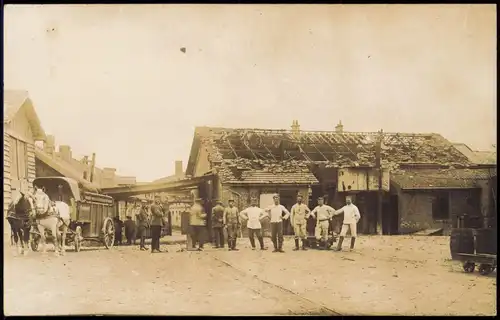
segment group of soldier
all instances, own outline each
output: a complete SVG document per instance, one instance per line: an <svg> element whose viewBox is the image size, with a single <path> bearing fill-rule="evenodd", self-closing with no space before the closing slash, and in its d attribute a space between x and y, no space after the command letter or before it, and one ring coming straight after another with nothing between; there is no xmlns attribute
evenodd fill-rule
<svg viewBox="0 0 500 320"><path fill-rule="evenodd" d="M312 211L303 201L303 197L298 195L296 204L294 204L289 212L285 206L281 205L279 195L273 195L274 204L264 209L258 207L258 199L252 199L249 207L239 212L233 200L229 200L226 208L220 200L212 210L211 221L216 248L224 248L224 229L226 229L228 237L228 247L230 251L237 251L236 244L241 223L245 221L252 250L256 249L255 237L257 238L261 250L267 250L264 244L262 230L262 220L266 218L270 220L271 237L274 248L273 252L283 252L283 221L289 219L295 235L295 246L294 251L299 250L299 240L302 240L302 250L306 250L309 245L306 228L308 219L312 217L316 220L315 237L323 249L327 247L329 223L335 215L344 214L342 226L336 251L341 251L343 240L349 230L351 234L351 242L350 249L353 251L357 234L357 224L361 217L358 208L352 202L351 198L347 197L345 206L337 210L330 206L325 204L323 196L317 199L317 205ZM202 205L202 199L197 199L190 212L190 235L192 239L192 248L199 251L203 250L204 240L204 232L206 228L206 214ZM195 247L198 242L198 248Z"/></svg>

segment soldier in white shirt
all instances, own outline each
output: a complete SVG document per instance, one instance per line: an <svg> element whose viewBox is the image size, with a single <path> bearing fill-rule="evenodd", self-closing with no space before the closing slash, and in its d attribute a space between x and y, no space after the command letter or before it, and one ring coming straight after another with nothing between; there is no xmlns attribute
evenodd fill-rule
<svg viewBox="0 0 500 320"><path fill-rule="evenodd" d="M279 195L273 195L274 204L265 209L268 214L270 218L271 234L272 241L274 246L273 252L279 252L283 253L285 251L282 249L283 241L283 220L289 219L290 213L284 206L279 203Z"/></svg>
<svg viewBox="0 0 500 320"><path fill-rule="evenodd" d="M316 223L315 234L316 240L320 241L321 240L320 244L320 248L325 249L327 248L327 241L329 225L329 221L333 215L336 210L330 206L324 204L324 198L322 197L317 198L318 204L311 213L312 216L316 218Z"/></svg>
<svg viewBox="0 0 500 320"><path fill-rule="evenodd" d="M310 215L310 210L306 204L302 203L303 198L302 195L297 195L297 203L292 206L291 211L291 224L293 228L295 237L295 246L294 251L299 250L299 239L303 240L302 241L302 250L306 250L307 232L306 233L307 220Z"/></svg>
<svg viewBox="0 0 500 320"><path fill-rule="evenodd" d="M344 213L343 223L338 244L336 251L341 251L343 241L349 228L351 235L351 243L350 250L352 251L354 248L355 241L357 234L357 224L360 219L360 213L358 208L352 203L352 199L348 196L346 199L346 205L340 209L335 211L335 215L339 214Z"/></svg>
<svg viewBox="0 0 500 320"><path fill-rule="evenodd" d="M257 199L251 199L251 206L247 208L240 212L240 218L247 221L247 225L248 233L251 245L253 250L255 250L255 241L254 236L257 236L258 240L260 244L261 250L267 250L267 247L264 246L263 237L261 231L262 226L261 225L261 220L267 215L264 210L257 206Z"/></svg>

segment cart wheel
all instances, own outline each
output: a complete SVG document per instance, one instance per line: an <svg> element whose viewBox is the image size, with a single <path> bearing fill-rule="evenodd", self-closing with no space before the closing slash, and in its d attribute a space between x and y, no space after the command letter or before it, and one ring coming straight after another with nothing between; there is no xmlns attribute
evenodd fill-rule
<svg viewBox="0 0 500 320"><path fill-rule="evenodd" d="M481 264L478 269L480 274L482 275L486 275L490 274L493 270L493 269L490 265L482 264Z"/></svg>
<svg viewBox="0 0 500 320"><path fill-rule="evenodd" d="M463 268L465 272L470 273L474 272L475 268L475 263L473 262L466 262L465 264L464 262Z"/></svg>
<svg viewBox="0 0 500 320"><path fill-rule="evenodd" d="M108 217L104 220L102 232L102 240L104 244L107 249L111 249L113 247L115 238L115 230L114 223L112 219Z"/></svg>
<svg viewBox="0 0 500 320"><path fill-rule="evenodd" d="M81 248L82 235L81 237L82 231L81 226L77 226L74 237L74 240L75 252L80 252Z"/></svg>
<svg viewBox="0 0 500 320"><path fill-rule="evenodd" d="M41 237L37 234L33 234L31 239L30 244L32 251L37 252L39 248L39 245Z"/></svg>

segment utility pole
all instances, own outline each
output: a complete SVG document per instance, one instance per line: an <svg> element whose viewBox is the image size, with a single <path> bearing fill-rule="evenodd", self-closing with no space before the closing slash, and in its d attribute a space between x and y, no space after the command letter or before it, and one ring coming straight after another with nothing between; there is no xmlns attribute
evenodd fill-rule
<svg viewBox="0 0 500 320"><path fill-rule="evenodd" d="M378 235L383 235L382 228L382 211L383 191L382 187L383 181L383 174L381 160L381 151L383 136L383 130L381 129L377 140L376 149L376 164L378 176L378 188L377 211L377 218L376 231Z"/></svg>

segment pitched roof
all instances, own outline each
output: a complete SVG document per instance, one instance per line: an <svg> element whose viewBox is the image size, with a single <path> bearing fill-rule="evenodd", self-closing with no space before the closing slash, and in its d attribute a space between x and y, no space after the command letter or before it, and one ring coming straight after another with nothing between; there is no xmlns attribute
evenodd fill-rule
<svg viewBox="0 0 500 320"><path fill-rule="evenodd" d="M44 152L45 151L35 148L35 157L64 176L75 180L79 183L85 188L92 192L96 192L99 190L99 186L84 179L76 169L75 169L69 164L62 160L57 159Z"/></svg>
<svg viewBox="0 0 500 320"><path fill-rule="evenodd" d="M496 175L496 169L492 170L486 169L411 169L407 170L398 170L391 173L391 181L399 188L408 190L423 189L444 189L467 188L478 188L478 181L483 180L489 180L492 176Z"/></svg>
<svg viewBox="0 0 500 320"><path fill-rule="evenodd" d="M496 151L477 151L473 150L464 143L454 143L453 146L468 158L472 162L475 164L496 164L497 155Z"/></svg>
<svg viewBox="0 0 500 320"><path fill-rule="evenodd" d="M43 141L46 139L46 135L41 125L40 121L31 101L29 95L27 91L19 90L4 90L4 124L10 123L15 117L21 109L22 107L26 108L26 114L33 133L33 137L37 140Z"/></svg>
<svg viewBox="0 0 500 320"><path fill-rule="evenodd" d="M242 172L271 172L276 171L289 173L300 172L311 172L311 165L323 164L329 167L375 166L377 138L381 135L376 132L356 132L302 131L298 133L286 130L245 129L198 127L195 131L191 153L186 174L192 175L198 154L198 150L203 147L207 149L212 167L217 171L223 182L240 183L255 177L256 173L251 174ZM440 135L435 133L423 134L393 133L384 133L381 153L383 166L390 169L402 163L434 163L452 165L467 165L471 162L449 142ZM280 175L276 175L270 180L274 183L283 183Z"/></svg>

